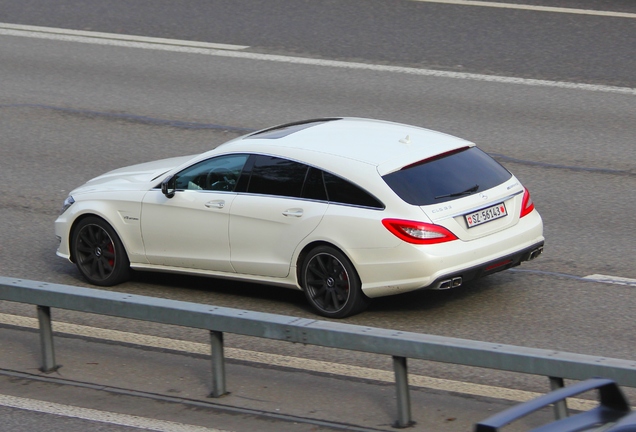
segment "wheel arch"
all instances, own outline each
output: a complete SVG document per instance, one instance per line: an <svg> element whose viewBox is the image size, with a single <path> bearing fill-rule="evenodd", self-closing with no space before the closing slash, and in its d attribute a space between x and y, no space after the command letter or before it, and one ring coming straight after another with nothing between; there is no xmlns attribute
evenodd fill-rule
<svg viewBox="0 0 636 432"><path fill-rule="evenodd" d="M343 249L327 241L315 241L306 245L298 256L297 275L301 289L312 308L320 315L330 318L344 318L361 312L368 306L371 300L361 291L362 283L354 263L344 251ZM312 275L310 279L307 277L310 267ZM327 258L317 258L326 254Z"/></svg>
<svg viewBox="0 0 636 432"><path fill-rule="evenodd" d="M300 252L296 261L296 280L297 284L303 292L305 290L301 282L302 281L301 274L304 261L309 252L317 247L322 246L327 246L331 247L335 249L341 253L348 259L356 273L356 275L361 282L360 276L355 264L355 263L347 253L340 247L332 243L325 240L316 240L311 242L304 246Z"/></svg>
<svg viewBox="0 0 636 432"><path fill-rule="evenodd" d="M72 240L74 236L75 231L80 222L88 218L93 217L99 218L110 226L118 237L122 244L127 258L130 259L127 245L125 241L116 226L116 224L114 224L107 218L102 214L86 212L79 215L74 219L69 230L68 240L69 246L69 258L71 262L76 263L76 260L74 254L74 249L72 245Z"/></svg>

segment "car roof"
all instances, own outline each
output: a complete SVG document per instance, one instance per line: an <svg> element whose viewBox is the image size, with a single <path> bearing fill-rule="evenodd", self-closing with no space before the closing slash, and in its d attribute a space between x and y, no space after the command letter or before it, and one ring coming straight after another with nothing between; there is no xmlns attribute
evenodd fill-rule
<svg viewBox="0 0 636 432"><path fill-rule="evenodd" d="M300 151L346 159L376 166L381 175L397 170L405 166L436 155L467 146L475 146L471 142L443 133L415 126L386 121L358 118L345 117L341 118L326 118L309 120L281 125L261 130L220 146L225 151L273 152L285 156L298 155Z"/></svg>

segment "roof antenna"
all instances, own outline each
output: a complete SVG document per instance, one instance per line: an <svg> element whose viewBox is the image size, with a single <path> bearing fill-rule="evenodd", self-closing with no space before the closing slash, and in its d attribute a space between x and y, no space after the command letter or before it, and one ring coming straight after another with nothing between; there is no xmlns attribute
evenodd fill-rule
<svg viewBox="0 0 636 432"><path fill-rule="evenodd" d="M410 137L408 134L406 137L398 141L401 143L405 144L410 145L411 141L410 142Z"/></svg>

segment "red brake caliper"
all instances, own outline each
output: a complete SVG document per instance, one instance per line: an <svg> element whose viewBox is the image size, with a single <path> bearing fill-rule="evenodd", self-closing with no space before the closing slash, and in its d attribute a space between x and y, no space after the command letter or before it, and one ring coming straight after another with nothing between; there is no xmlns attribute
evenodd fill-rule
<svg viewBox="0 0 636 432"><path fill-rule="evenodd" d="M110 266L113 267L115 262L115 258L114 257L115 253L113 244L112 242L108 244L107 248L109 252L114 256L108 260Z"/></svg>

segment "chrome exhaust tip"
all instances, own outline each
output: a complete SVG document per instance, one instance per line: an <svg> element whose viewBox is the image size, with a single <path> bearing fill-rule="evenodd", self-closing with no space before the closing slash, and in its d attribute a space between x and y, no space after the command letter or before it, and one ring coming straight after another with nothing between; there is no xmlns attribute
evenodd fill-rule
<svg viewBox="0 0 636 432"><path fill-rule="evenodd" d="M452 284L452 280L448 279L450 280L445 280L440 282L436 289L439 290L443 290L450 289Z"/></svg>
<svg viewBox="0 0 636 432"><path fill-rule="evenodd" d="M461 286L463 281L461 277L457 277L450 279L441 281L434 289L437 290L444 290L454 288Z"/></svg>
<svg viewBox="0 0 636 432"><path fill-rule="evenodd" d="M535 259L543 253L543 246L540 247L532 251L529 256L528 261Z"/></svg>

